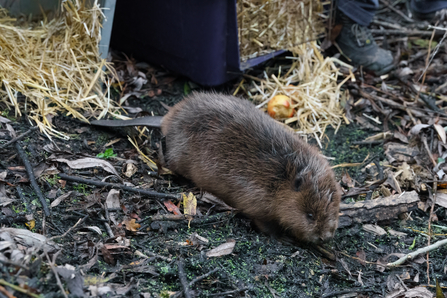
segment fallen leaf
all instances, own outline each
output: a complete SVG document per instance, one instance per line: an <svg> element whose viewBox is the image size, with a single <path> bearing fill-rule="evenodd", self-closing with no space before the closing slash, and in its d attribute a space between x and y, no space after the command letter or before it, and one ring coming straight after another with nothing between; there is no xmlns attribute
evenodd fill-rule
<svg viewBox="0 0 447 298"><path fill-rule="evenodd" d="M53 201L50 205L51 208L53 208L57 206L63 201L67 198L72 194L72 191L69 192L60 196Z"/></svg>
<svg viewBox="0 0 447 298"><path fill-rule="evenodd" d="M366 255L364 250L363 249L359 251L357 251L356 256L358 257L357 261L364 266L366 266Z"/></svg>
<svg viewBox="0 0 447 298"><path fill-rule="evenodd" d="M102 232L100 228L96 226L87 226L86 228L98 234L98 235L102 235Z"/></svg>
<svg viewBox="0 0 447 298"><path fill-rule="evenodd" d="M209 240L206 238L199 235L195 232L192 235L191 233L190 239L189 239L193 245L204 245L209 243Z"/></svg>
<svg viewBox="0 0 447 298"><path fill-rule="evenodd" d="M169 200L163 202L169 212L171 212L175 215L180 215L181 213L181 212L178 207Z"/></svg>
<svg viewBox="0 0 447 298"><path fill-rule="evenodd" d="M444 295L441 287L437 278L436 279L436 298L445 298L445 295Z"/></svg>
<svg viewBox="0 0 447 298"><path fill-rule="evenodd" d="M384 235L386 235L386 231L382 228L380 226L370 224L366 224L361 228L367 232L381 236Z"/></svg>
<svg viewBox="0 0 447 298"><path fill-rule="evenodd" d="M408 67L404 67L406 68L399 69L396 71L398 76L400 77L404 77L406 76L414 73L412 69Z"/></svg>
<svg viewBox="0 0 447 298"><path fill-rule="evenodd" d="M187 197L184 193L183 195L184 213L187 217L189 216L190 219L192 219L192 216L196 215L197 200L195 196L190 192Z"/></svg>
<svg viewBox="0 0 447 298"><path fill-rule="evenodd" d="M411 135L415 135L419 134L420 130L424 128L431 126L427 124L417 124L413 127L412 128L409 133Z"/></svg>
<svg viewBox="0 0 447 298"><path fill-rule="evenodd" d="M2 116L0 116L0 123L8 123L12 121Z"/></svg>
<svg viewBox="0 0 447 298"><path fill-rule="evenodd" d="M28 227L29 231L30 230L34 229L35 225L35 220L32 220L24 224Z"/></svg>
<svg viewBox="0 0 447 298"><path fill-rule="evenodd" d="M235 245L236 241L232 239L230 239L225 243L220 245L215 248L212 249L206 253L207 257L217 257L227 255L232 253Z"/></svg>
<svg viewBox="0 0 447 298"><path fill-rule="evenodd" d="M116 263L116 261L112 255L109 251L109 250L104 246L101 247L101 251L104 261L108 264L114 266Z"/></svg>
<svg viewBox="0 0 447 298"><path fill-rule="evenodd" d="M131 177L138 171L138 167L132 163L127 163L124 165L124 169L123 173L125 176L130 178Z"/></svg>
<svg viewBox="0 0 447 298"><path fill-rule="evenodd" d="M11 228L0 228L0 234L5 233L9 234L15 241L25 247L41 247L49 253L53 253L61 249L59 245L53 241L49 239L43 235L31 232L25 229Z"/></svg>
<svg viewBox="0 0 447 298"><path fill-rule="evenodd" d="M442 192L438 191L436 194L436 205L438 205L442 207L447 208L447 193Z"/></svg>
<svg viewBox="0 0 447 298"><path fill-rule="evenodd" d="M108 209L118 209L120 208L119 197L120 193L119 190L113 189L111 189L107 195L106 204L105 204Z"/></svg>
<svg viewBox="0 0 447 298"><path fill-rule="evenodd" d="M118 177L120 177L119 174L112 165L108 162L104 160L95 158L85 158L74 160L71 161L63 158L58 158L53 160L65 163L71 168L74 169L83 169L87 168L100 167L104 170L117 176Z"/></svg>
<svg viewBox="0 0 447 298"><path fill-rule="evenodd" d="M126 219L121 222L125 225L127 230L134 232L136 232L141 226L140 224L136 223L136 220L134 219Z"/></svg>
<svg viewBox="0 0 447 298"><path fill-rule="evenodd" d="M353 188L355 186L353 181L348 172L346 170L342 177L342 182L346 184L349 188Z"/></svg>
<svg viewBox="0 0 447 298"><path fill-rule="evenodd" d="M432 298L433 296L433 295L427 288L423 287L418 287L407 290L405 293L405 298Z"/></svg>
<svg viewBox="0 0 447 298"><path fill-rule="evenodd" d="M438 134L438 135L444 144L446 143L446 133L444 129L441 125L437 124L433 124L434 127Z"/></svg>

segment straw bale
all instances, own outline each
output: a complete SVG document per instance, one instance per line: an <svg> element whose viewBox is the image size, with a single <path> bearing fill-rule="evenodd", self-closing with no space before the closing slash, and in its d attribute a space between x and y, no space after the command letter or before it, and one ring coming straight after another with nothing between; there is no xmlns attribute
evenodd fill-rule
<svg viewBox="0 0 447 298"><path fill-rule="evenodd" d="M322 16L323 5L321 1L307 0L237 0L237 7L238 33L241 60L243 61L282 49L290 49L305 42L315 40L324 34L324 24Z"/></svg>
<svg viewBox="0 0 447 298"><path fill-rule="evenodd" d="M277 76L273 75L269 76L264 72L265 79L253 81L255 93L250 95L256 103L262 102L257 106L260 108L266 105L270 99L279 94L284 94L291 98L295 112L294 116L285 120L285 124L293 124L297 132L314 134L318 142L324 135L325 130L329 125L337 129L344 119L343 109L340 104L341 93L340 88L351 76L346 77L342 82L336 83L340 74L332 58L328 58L324 59L320 52L316 42L311 42L293 48L294 57L287 57L294 60L291 67L287 73L279 73Z"/></svg>
<svg viewBox="0 0 447 298"><path fill-rule="evenodd" d="M109 113L114 113L117 109L111 100L109 92L103 92L101 84L110 85L112 77L106 75L105 69L113 71L108 63L100 58L98 46L101 37L100 32L101 22L104 16L96 0L87 6L90 1L62 1L60 11L54 19L48 21L45 16L41 21L31 23L17 20L9 16L5 9L0 9L0 102L9 109L14 111L16 116L20 116L24 111L50 139L53 136L67 138L69 137L53 129L51 123L51 116L59 112L87 122L86 115L93 115L99 118Z"/></svg>

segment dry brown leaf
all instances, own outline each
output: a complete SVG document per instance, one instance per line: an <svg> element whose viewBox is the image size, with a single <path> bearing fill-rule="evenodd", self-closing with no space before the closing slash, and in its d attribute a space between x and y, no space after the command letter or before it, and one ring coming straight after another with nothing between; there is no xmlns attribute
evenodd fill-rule
<svg viewBox="0 0 447 298"><path fill-rule="evenodd" d="M354 183L354 182L347 171L346 170L342 177L343 184L344 182L349 188L353 188L355 186Z"/></svg>
<svg viewBox="0 0 447 298"><path fill-rule="evenodd" d="M218 246L213 249L212 249L206 253L207 257L217 257L227 255L232 253L235 245L236 243L236 241L232 239L229 239L227 242Z"/></svg>
<svg viewBox="0 0 447 298"><path fill-rule="evenodd" d="M101 247L101 251L104 261L108 264L114 266L116 263L116 261L112 255L109 251L109 250L104 246Z"/></svg>
<svg viewBox="0 0 447 298"><path fill-rule="evenodd" d="M106 208L111 209L119 209L120 207L119 197L120 195L120 191L115 189L111 189L108 194L107 197L105 205L106 205Z"/></svg>
<svg viewBox="0 0 447 298"><path fill-rule="evenodd" d="M181 212L178 207L169 200L167 200L163 202L169 212L171 212L176 215L180 215L181 213Z"/></svg>
<svg viewBox="0 0 447 298"><path fill-rule="evenodd" d="M362 226L362 229L373 234L380 235L378 236L386 235L387 233L384 229L379 226L371 224L366 224Z"/></svg>
<svg viewBox="0 0 447 298"><path fill-rule="evenodd" d="M75 169L83 169L96 167L100 167L104 170L119 177L120 177L119 174L112 165L108 162L104 160L95 158L85 158L74 160L71 161L63 158L56 158L55 161L66 163L70 168Z"/></svg>
<svg viewBox="0 0 447 298"><path fill-rule="evenodd" d="M363 249L359 251L357 251L356 255L358 259L356 260L358 261L364 266L366 266L366 254L364 250Z"/></svg>
<svg viewBox="0 0 447 298"><path fill-rule="evenodd" d="M434 127L438 134L438 135L443 143L445 144L446 142L446 133L444 129L441 125L437 124L433 124Z"/></svg>
<svg viewBox="0 0 447 298"><path fill-rule="evenodd" d="M61 249L59 245L43 235L32 232L24 229L12 228L0 228L0 233L8 233L15 241L25 247L41 247L49 253L53 253Z"/></svg>
<svg viewBox="0 0 447 298"><path fill-rule="evenodd" d="M134 232L138 231L138 230L141 226L140 224L136 223L136 220L134 219L126 219L121 222L125 225L127 230Z"/></svg>
<svg viewBox="0 0 447 298"><path fill-rule="evenodd" d="M73 191L71 191L67 193L62 195L57 198L51 203L50 207L53 208L59 205L62 201L71 196L72 192Z"/></svg>
<svg viewBox="0 0 447 298"><path fill-rule="evenodd" d="M126 163L123 168L123 173L126 177L130 178L131 177L138 171L138 167L132 163Z"/></svg>

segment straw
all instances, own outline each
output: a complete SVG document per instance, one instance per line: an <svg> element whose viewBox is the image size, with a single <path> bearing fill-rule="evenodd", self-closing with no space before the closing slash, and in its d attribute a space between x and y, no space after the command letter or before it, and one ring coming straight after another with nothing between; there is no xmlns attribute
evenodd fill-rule
<svg viewBox="0 0 447 298"><path fill-rule="evenodd" d="M237 0L237 7L238 32L241 60L243 61L279 50L292 48L298 45L321 37L324 32L324 23L321 15L323 7L320 1L304 0Z"/></svg>
<svg viewBox="0 0 447 298"><path fill-rule="evenodd" d="M68 136L55 130L51 123L51 116L60 113L68 115L83 121L88 122L87 118L92 116L96 118L103 117L107 113L113 113L115 117L126 118L117 114L117 107L110 99L108 88L103 93L102 82L107 88L111 84L111 79L105 74L108 69L111 77L115 77L115 73L110 64L99 57L98 46L101 38L100 29L104 16L97 1L87 5L91 1L62 1L60 10L54 19L48 21L46 16L39 22L29 22L19 21L11 17L5 9L0 9L0 104L10 110L14 110L15 115L20 116L24 111L51 140L52 136L68 139Z"/></svg>
<svg viewBox="0 0 447 298"><path fill-rule="evenodd" d="M296 112L294 116L285 120L285 124L294 125L297 132L314 134L319 142L322 138L327 127L330 126L337 130L343 120L343 109L340 105L340 99L342 83L337 83L340 74L331 58L324 59L319 50L315 42L310 42L293 48L294 57L289 57L293 61L290 70L286 73L277 77L274 74L270 76L265 75L265 79L253 81L257 93L252 94L252 99L256 102L263 102L257 106L262 107L266 105L269 100L278 94L284 94L291 98L294 108Z"/></svg>

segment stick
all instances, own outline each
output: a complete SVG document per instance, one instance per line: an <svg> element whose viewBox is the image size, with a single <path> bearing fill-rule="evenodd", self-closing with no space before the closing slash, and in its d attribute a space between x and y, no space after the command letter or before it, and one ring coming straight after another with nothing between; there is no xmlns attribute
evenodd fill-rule
<svg viewBox="0 0 447 298"><path fill-rule="evenodd" d="M436 203L437 181L438 175L435 172L433 175L433 200L431 208L430 213L428 224L428 241L427 245L430 246L431 236L431 223L433 215L434 209L434 207ZM430 265L429 260L429 252L427 252L426 261L427 259L427 282L429 286L430 284L430 280L429 269Z"/></svg>
<svg viewBox="0 0 447 298"><path fill-rule="evenodd" d="M386 30L380 29L370 29L370 30L373 34L392 35L398 35L417 36L431 36L432 32L431 31L413 30L408 30L406 29L402 30L390 29ZM435 32L435 35L441 35L442 33L443 32L438 32L440 33Z"/></svg>
<svg viewBox="0 0 447 298"><path fill-rule="evenodd" d="M28 289L24 289L20 287L13 284L9 283L2 279L0 279L0 285L3 285L11 288L16 291L26 294L34 298L38 298L41 296L30 292Z"/></svg>
<svg viewBox="0 0 447 298"><path fill-rule="evenodd" d="M40 200L45 216L50 216L51 214L48 208L48 206L46 200L41 191L39 185L38 185L34 174L33 169L26 154L18 142L17 144L16 142L15 146L18 153L26 169L31 184Z"/></svg>
<svg viewBox="0 0 447 298"><path fill-rule="evenodd" d="M4 144L0 145L0 149L6 148L8 146L20 140L21 140L32 133L39 128L36 126L33 127L31 127L28 131L17 137L11 140Z"/></svg>
<svg viewBox="0 0 447 298"><path fill-rule="evenodd" d="M442 246L447 244L447 239L444 239L433 244L417 250L402 257L396 261L391 263L389 263L385 266L390 267L395 267L402 264L407 260L409 260L423 253L434 250Z"/></svg>
<svg viewBox="0 0 447 298"><path fill-rule="evenodd" d="M54 254L53 259L53 260L50 259L46 251L45 250L45 254L48 260L48 263L54 274L56 278L57 282L58 285L65 298L68 298L67 294L66 294L60 279L59 275L56 270L54 265L57 258L57 257L62 250L61 250Z"/></svg>
<svg viewBox="0 0 447 298"><path fill-rule="evenodd" d="M80 177L70 176L59 172L58 176L62 179L68 181L76 182L85 184L98 186L103 187L114 187L128 191L134 192L153 197L159 199L179 199L179 197L174 195L155 192L156 191L152 191L130 187L120 184L114 183L110 183L81 178Z"/></svg>
<svg viewBox="0 0 447 298"><path fill-rule="evenodd" d="M214 296L224 296L232 294L237 293L248 290L248 288L246 287L243 288L230 291L223 292L214 294L210 294L208 295L209 297Z"/></svg>
<svg viewBox="0 0 447 298"><path fill-rule="evenodd" d="M385 0L381 0L381 2L393 11L398 14L406 20L407 22L414 23L414 20L405 15L404 13L397 9L393 6L387 1Z"/></svg>
<svg viewBox="0 0 447 298"><path fill-rule="evenodd" d="M216 268L211 271L207 273L196 278L189 283L189 287L192 287L196 282L200 281L214 273L218 271L219 269L220 268Z"/></svg>
<svg viewBox="0 0 447 298"><path fill-rule="evenodd" d="M55 236L50 238L50 240L53 240L65 237L68 233L72 232L75 228L86 220L89 216L87 215L83 218L78 220L78 222L72 227L63 234L61 235Z"/></svg>
<svg viewBox="0 0 447 298"><path fill-rule="evenodd" d="M186 274L184 271L183 260L182 258L177 262L178 266L179 274L179 278L180 280L182 285L185 298L192 298L192 297L189 290L189 285L187 281Z"/></svg>

